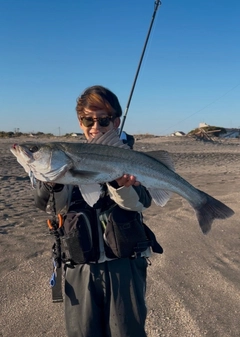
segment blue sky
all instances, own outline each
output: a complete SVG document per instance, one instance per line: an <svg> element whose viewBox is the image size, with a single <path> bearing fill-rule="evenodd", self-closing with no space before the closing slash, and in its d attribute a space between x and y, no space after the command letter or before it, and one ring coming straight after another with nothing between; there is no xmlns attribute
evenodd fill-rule
<svg viewBox="0 0 240 337"><path fill-rule="evenodd" d="M117 94L124 112L127 103L151 20L154 8L154 1L150 0L73 0L69 1L53 0L0 0L0 65L0 131L12 131L17 127L23 132L50 132L56 134L62 134L79 131L75 110L76 100L79 94L89 85L102 84ZM124 129L130 133L149 133L157 135L165 135L178 130L188 132L198 126L200 122L226 127L240 127L240 2L236 0L227 2L222 0L197 1L191 0L162 0L162 4L158 9L138 78L129 109Z"/></svg>

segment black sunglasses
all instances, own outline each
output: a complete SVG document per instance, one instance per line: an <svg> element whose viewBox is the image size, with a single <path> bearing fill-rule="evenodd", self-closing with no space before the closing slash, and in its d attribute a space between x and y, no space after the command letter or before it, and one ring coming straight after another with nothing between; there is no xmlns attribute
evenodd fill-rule
<svg viewBox="0 0 240 337"><path fill-rule="evenodd" d="M113 116L108 116L104 117L95 118L91 117L80 117L80 118L82 122L85 127L92 127L96 121L98 122L101 127L105 127L109 126L109 125L113 118Z"/></svg>

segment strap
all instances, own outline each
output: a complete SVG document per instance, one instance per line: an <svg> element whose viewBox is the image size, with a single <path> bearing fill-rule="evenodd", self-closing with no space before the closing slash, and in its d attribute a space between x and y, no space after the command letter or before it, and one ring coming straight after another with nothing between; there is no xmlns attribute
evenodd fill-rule
<svg viewBox="0 0 240 337"><path fill-rule="evenodd" d="M52 276L50 280L50 285L52 289L52 299L53 303L63 302L62 289L62 267L57 267L54 258L53 261L53 272Z"/></svg>
<svg viewBox="0 0 240 337"><path fill-rule="evenodd" d="M47 222L50 232L55 238L55 242L52 247L53 265L53 272L52 276L50 280L50 285L52 289L52 299L53 303L63 302L62 289L62 269L61 248L60 231L62 230L63 220L61 215L56 213L56 208L54 192L52 186L50 196L50 201L52 213L52 219L47 220Z"/></svg>
<svg viewBox="0 0 240 337"><path fill-rule="evenodd" d="M59 302L63 302L62 289L62 274L61 247L60 238L55 236L54 234L56 242L53 244L52 248L52 252L53 260L52 258L53 264L53 272L50 281L50 285L52 289L52 299L53 303ZM51 230L56 233L58 231L56 230Z"/></svg>

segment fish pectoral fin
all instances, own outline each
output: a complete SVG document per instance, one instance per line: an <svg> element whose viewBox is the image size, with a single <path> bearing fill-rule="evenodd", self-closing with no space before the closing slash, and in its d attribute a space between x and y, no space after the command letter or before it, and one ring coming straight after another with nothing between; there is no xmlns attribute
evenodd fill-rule
<svg viewBox="0 0 240 337"><path fill-rule="evenodd" d="M84 199L89 205L89 206L93 207L94 204L99 200L101 193L101 185L97 184L89 184L85 185L83 184L78 186L82 195Z"/></svg>
<svg viewBox="0 0 240 337"><path fill-rule="evenodd" d="M155 204L162 207L166 205L166 204L170 198L172 194L170 191L156 189L150 188L148 190L150 193Z"/></svg>

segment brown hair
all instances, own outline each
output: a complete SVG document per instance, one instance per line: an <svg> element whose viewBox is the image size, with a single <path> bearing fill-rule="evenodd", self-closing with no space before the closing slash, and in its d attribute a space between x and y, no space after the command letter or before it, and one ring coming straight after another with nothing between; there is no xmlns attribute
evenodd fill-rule
<svg viewBox="0 0 240 337"><path fill-rule="evenodd" d="M84 109L97 110L104 110L110 115L117 117L121 117L122 113L122 109L116 95L108 89L104 87L99 85L95 85L88 88L78 97L77 101L76 112L77 110L78 119L85 115Z"/></svg>

